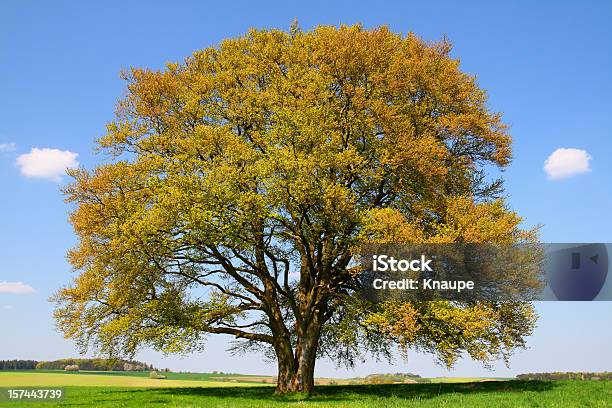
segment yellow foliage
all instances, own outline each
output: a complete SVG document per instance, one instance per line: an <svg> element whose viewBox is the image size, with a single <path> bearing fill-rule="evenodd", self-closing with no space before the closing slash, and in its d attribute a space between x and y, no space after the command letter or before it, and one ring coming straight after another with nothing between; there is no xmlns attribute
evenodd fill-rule
<svg viewBox="0 0 612 408"><path fill-rule="evenodd" d="M105 135L98 140L99 150L111 154L112 160L90 171L73 169L74 182L66 188L67 201L75 206L70 218L79 242L67 258L80 275L56 294L58 326L83 346L95 342L104 350L133 352L143 342L173 353L198 345L202 333L224 333L259 342L290 341L289 332L298 338L317 331L343 308L340 298L357 290L350 268L353 255L362 243L465 242L509 243L532 239L535 233L520 230L521 218L486 189L480 175L484 164L504 167L511 161L510 137L500 115L487 109L485 92L477 86L474 77L461 72L446 40L429 44L412 34L401 36L382 26L371 30L358 26L322 26L310 31L253 30L158 70L134 68L122 74L128 88ZM463 349L479 360L522 344L522 336L529 333L533 317L523 305L503 306L436 304L389 304L368 314L367 305L351 315L365 326L407 347L414 346L439 353L450 364ZM252 317L254 325L236 328Z"/></svg>

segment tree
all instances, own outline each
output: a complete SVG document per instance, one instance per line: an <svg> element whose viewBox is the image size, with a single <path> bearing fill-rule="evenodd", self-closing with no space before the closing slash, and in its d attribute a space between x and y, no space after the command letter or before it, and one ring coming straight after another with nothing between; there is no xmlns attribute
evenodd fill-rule
<svg viewBox="0 0 612 408"><path fill-rule="evenodd" d="M532 330L535 318L530 304L503 304L428 302L368 304L358 296L355 256L364 242L519 242L533 238L533 232L519 229L520 217L504 205L501 180L487 182L486 166L506 167L511 160L511 139L499 115L486 109L486 95L471 76L461 72L447 40L429 44L411 34L403 37L382 27L367 31L360 26L320 27L305 33L294 25L290 32L253 30L244 36L223 41L218 47L198 51L181 63L170 63L161 71L134 68L123 74L128 89L106 134L98 140L100 150L110 155L108 161L93 170L71 170L74 181L64 190L74 209L70 217L79 241L67 257L79 276L55 294L57 326L80 346L111 354L132 354L143 344L171 353L198 350L207 334L227 334L237 338L234 350L266 350L278 363L277 393L313 390L315 359L326 354L342 364L352 365L367 353L390 357L396 347L433 352L443 364L452 365L463 352L480 361L508 357Z"/></svg>

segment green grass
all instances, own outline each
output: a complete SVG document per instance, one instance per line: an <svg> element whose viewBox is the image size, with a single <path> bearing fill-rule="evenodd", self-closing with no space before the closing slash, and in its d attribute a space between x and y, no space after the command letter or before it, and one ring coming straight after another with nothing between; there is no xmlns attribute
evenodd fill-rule
<svg viewBox="0 0 612 408"><path fill-rule="evenodd" d="M129 388L67 387L65 400L56 404L47 403L15 402L0 403L0 407L68 406L73 407L187 407L249 408L300 407L364 408L397 407L497 407L609 407L612 400L612 386L609 381L571 382L508 381L495 383L472 383L454 384L450 383L395 385L349 386L322 386L317 389L318 395L305 399L299 396L274 397L272 387L221 387L199 388L163 388L151 389Z"/></svg>
<svg viewBox="0 0 612 408"><path fill-rule="evenodd" d="M246 383L225 383L211 380L215 375L201 374L202 381L194 378L198 375L183 375L183 379L150 380L141 376L109 373L99 374L89 373L67 374L59 372L0 372L0 386L15 385L24 386L65 386L66 399L58 403L8 402L0 403L0 407L49 407L53 406L78 407L216 407L220 408L315 407L348 408L417 407L487 407L610 407L612 400L612 381L512 381L457 383L448 382L413 384L318 386L315 395L308 398L298 395L275 397L271 386L256 386ZM154 385L137 386L138 381L151 381Z"/></svg>

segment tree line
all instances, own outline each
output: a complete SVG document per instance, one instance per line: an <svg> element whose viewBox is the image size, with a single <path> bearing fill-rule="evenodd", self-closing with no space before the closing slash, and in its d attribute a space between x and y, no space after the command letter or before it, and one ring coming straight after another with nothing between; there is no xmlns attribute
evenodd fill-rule
<svg viewBox="0 0 612 408"><path fill-rule="evenodd" d="M34 369L39 362L32 360L0 360L0 370L21 370Z"/></svg>
<svg viewBox="0 0 612 408"><path fill-rule="evenodd" d="M552 372L548 373L530 373L517 375L516 379L523 380L539 380L543 381L550 380L612 380L612 372Z"/></svg>
<svg viewBox="0 0 612 408"><path fill-rule="evenodd" d="M117 359L104 359L100 358L86 359L76 359L70 358L51 361L19 360L0 360L0 370L27 370L31 369L46 370L63 370L66 366L77 365L80 370L103 371L148 371L155 370L155 366L143 362Z"/></svg>

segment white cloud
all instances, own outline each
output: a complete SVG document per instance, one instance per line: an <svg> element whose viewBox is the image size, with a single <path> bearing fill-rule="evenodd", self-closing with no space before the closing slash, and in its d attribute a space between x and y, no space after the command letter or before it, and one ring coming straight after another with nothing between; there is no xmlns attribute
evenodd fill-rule
<svg viewBox="0 0 612 408"><path fill-rule="evenodd" d="M2 308L5 310L13 310L14 308L14 306L10 305L4 305Z"/></svg>
<svg viewBox="0 0 612 408"><path fill-rule="evenodd" d="M588 172L591 170L589 164L591 157L586 150L584 150L573 148L558 148L547 158L544 164L544 169L550 179L561 179Z"/></svg>
<svg viewBox="0 0 612 408"><path fill-rule="evenodd" d="M77 167L79 164L76 159L78 154L67 150L63 150L47 148L32 148L30 153L19 155L16 162L24 176L29 177L45 178L53 181L60 182L67 169Z"/></svg>
<svg viewBox="0 0 612 408"><path fill-rule="evenodd" d="M16 144L14 143L0 143L0 152L7 152L15 150L16 146Z"/></svg>
<svg viewBox="0 0 612 408"><path fill-rule="evenodd" d="M35 292L34 288L29 285L25 284L22 282L14 282L0 281L0 293L11 294L30 294Z"/></svg>

